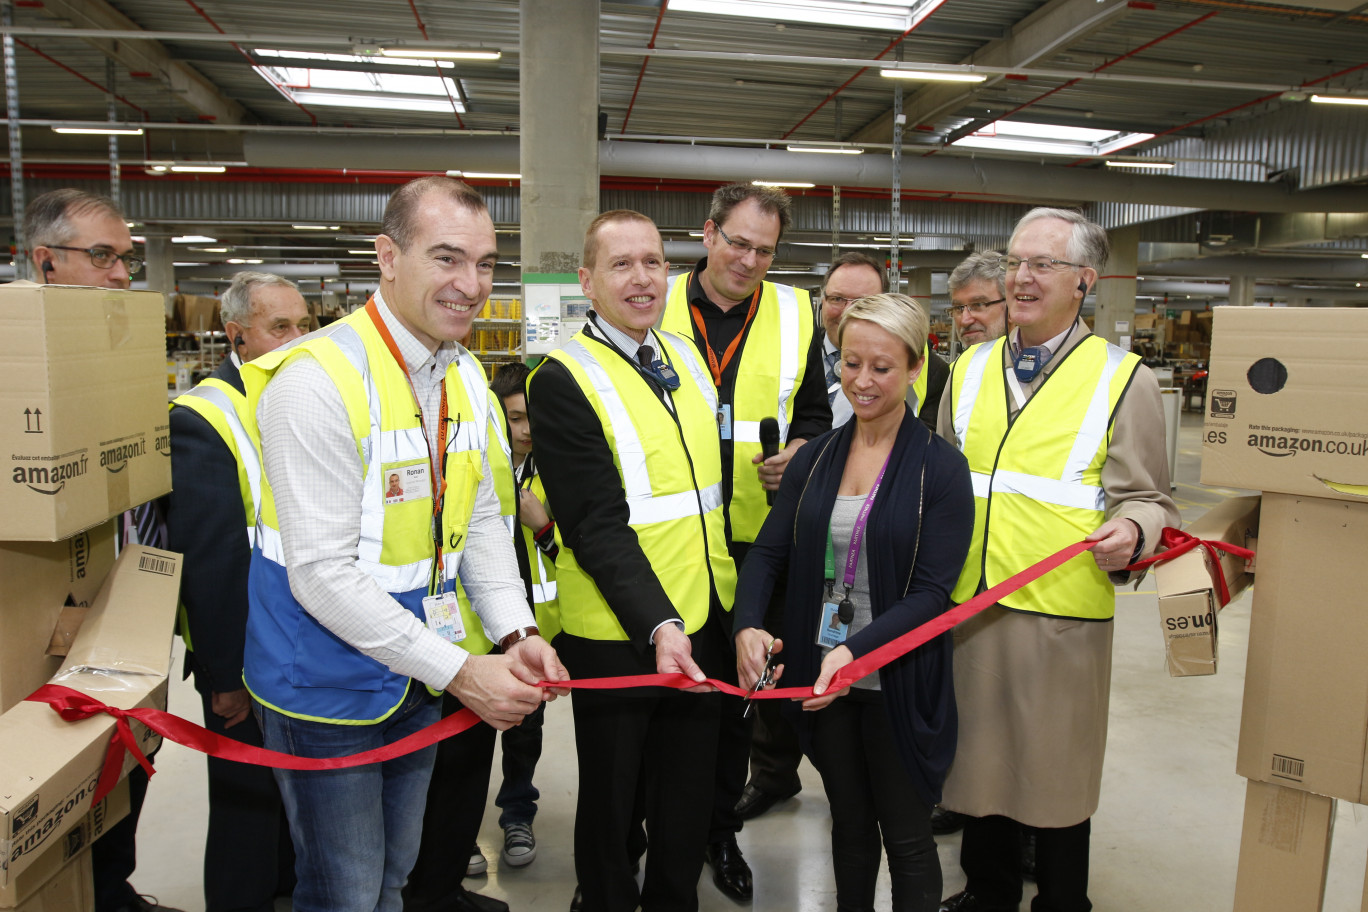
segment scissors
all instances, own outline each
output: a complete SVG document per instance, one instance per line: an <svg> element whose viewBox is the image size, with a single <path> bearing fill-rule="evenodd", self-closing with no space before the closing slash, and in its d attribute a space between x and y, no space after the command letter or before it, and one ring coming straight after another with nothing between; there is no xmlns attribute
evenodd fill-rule
<svg viewBox="0 0 1368 912"><path fill-rule="evenodd" d="M743 719L748 718L753 706L752 699L756 693L764 689L773 683L775 670L777 663L777 657L773 653L775 640L771 640L766 653L766 662L761 674L753 686L748 691L744 702Z"/></svg>

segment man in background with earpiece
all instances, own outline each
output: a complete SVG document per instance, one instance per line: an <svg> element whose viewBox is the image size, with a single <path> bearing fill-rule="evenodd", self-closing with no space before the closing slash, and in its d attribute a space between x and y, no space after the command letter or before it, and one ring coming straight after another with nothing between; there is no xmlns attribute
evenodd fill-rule
<svg viewBox="0 0 1368 912"><path fill-rule="evenodd" d="M136 251L124 216L112 199L77 189L65 188L38 195L25 207L24 228L37 283L129 289L132 277L142 269L143 259ZM148 784L148 773L136 765L129 774L130 813L92 845L96 912L178 912L139 894L128 881L136 866L136 830ZM156 509L151 502L124 516L142 515L149 519L139 530L139 543L164 548Z"/></svg>
<svg viewBox="0 0 1368 912"><path fill-rule="evenodd" d="M251 427L240 367L309 332L311 319L305 300L293 282L266 272L239 272L221 297L220 315L232 351L208 378L175 400L170 416L173 490L167 516L168 546L186 556L181 585L180 631L186 645L185 675L192 674L203 703L204 723L209 730L259 748L264 743L242 677L244 640L248 611L248 574L260 495L261 473L256 444L245 429ZM205 912L270 912L276 896L287 894L293 883L294 858L278 788L271 769L209 757L208 762L209 819L204 861Z"/></svg>
<svg viewBox="0 0 1368 912"><path fill-rule="evenodd" d="M963 450L974 476L975 514L974 540L951 599L960 604L1059 550L1086 538L1093 547L954 628L954 683L960 718L958 746L940 804L968 816L960 854L967 888L943 901L940 912L1016 912L1022 895L1021 826L1037 828L1035 912L1088 912L1090 820L1098 805L1107 729L1115 586L1133 578L1124 568L1154 550L1163 527L1180 525L1170 494L1163 414L1157 381L1137 357L1092 334L1079 312L1109 255L1107 232L1075 211L1037 207L1019 221L1002 262L1012 333L971 347L954 362L939 416L939 433Z"/></svg>

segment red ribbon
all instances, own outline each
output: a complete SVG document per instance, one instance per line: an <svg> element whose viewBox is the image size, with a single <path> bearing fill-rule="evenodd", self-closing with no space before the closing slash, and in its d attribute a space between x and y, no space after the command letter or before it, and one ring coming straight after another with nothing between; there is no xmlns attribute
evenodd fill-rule
<svg viewBox="0 0 1368 912"><path fill-rule="evenodd" d="M333 758L304 758L243 744L164 711L151 708L119 709L75 689L48 683L26 699L50 704L65 720L74 721L102 713L115 717L116 725L92 802L98 803L120 779L125 749L131 751L150 776L155 771L138 747L127 720L135 719L167 739L212 756L267 767L301 770L337 769L385 761L426 747L464 731L481 721L474 712L466 708L394 743L357 754ZM826 692L839 690L941 634L1094 546L1085 540L1069 546L837 670ZM582 689L613 689L648 686L686 689L700 685L685 674L671 673L542 682L543 687ZM1174 529L1165 529L1163 543L1175 542L1170 551L1127 568L1140 569L1160 560L1168 560L1198 545L1252 557L1249 550L1217 542L1202 542ZM811 686L768 689L752 695L756 699L800 699L814 696ZM718 691L744 697L749 691L727 682L710 678L705 681Z"/></svg>
<svg viewBox="0 0 1368 912"><path fill-rule="evenodd" d="M1230 600L1229 590L1219 551L1249 560L1254 557L1255 552L1241 546L1219 541L1198 539L1188 533L1175 528L1168 527L1162 530L1161 545L1165 550L1149 558L1137 562L1126 569L1134 571L1143 569L1155 564L1165 562L1188 552L1199 546L1205 549L1212 559L1219 594L1220 607L1225 607Z"/></svg>

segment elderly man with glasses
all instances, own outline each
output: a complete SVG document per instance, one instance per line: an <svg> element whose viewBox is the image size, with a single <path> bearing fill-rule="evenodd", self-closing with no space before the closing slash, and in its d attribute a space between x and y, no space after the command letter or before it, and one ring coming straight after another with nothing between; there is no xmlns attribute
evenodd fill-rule
<svg viewBox="0 0 1368 912"><path fill-rule="evenodd" d="M671 280L662 328L693 340L703 356L716 389L727 545L738 567L768 513L768 501L778 486L787 463L799 445L831 428L831 413L823 380L821 337L807 291L764 281L792 212L788 195L776 188L737 183L716 190L702 234L707 254L692 270ZM755 816L743 795L751 741L740 698L724 697L722 730L719 742L714 810L707 854L717 888L738 901L750 901L752 894L751 873L736 842L744 816ZM778 454L763 457L760 427L764 418L777 419ZM760 795L766 806L797 793L796 781L779 794Z"/></svg>
<svg viewBox="0 0 1368 912"><path fill-rule="evenodd" d="M964 452L973 475L976 513L973 541L951 599L960 604L1074 542L1087 539L1093 547L955 628L954 676L960 723L956 758L944 787L943 806L969 816L960 853L967 889L944 900L940 912L1016 912L1022 895L1021 828L1037 828L1035 912L1088 912L1090 820L1098 805L1107 731L1115 587L1133 578L1124 568L1153 550L1162 528L1180 523L1171 496L1158 382L1137 357L1092 334L1080 316L1081 305L1109 256L1107 232L1074 211L1038 207L1020 220L1002 262L1012 333L972 347L954 363L939 417L939 433Z"/></svg>
<svg viewBox="0 0 1368 912"><path fill-rule="evenodd" d="M1005 274L1001 264L1001 254L993 249L973 254L958 265L949 275L948 288L951 300L949 311L958 338L965 347L997 339L1008 332L1008 312L1005 283Z"/></svg>

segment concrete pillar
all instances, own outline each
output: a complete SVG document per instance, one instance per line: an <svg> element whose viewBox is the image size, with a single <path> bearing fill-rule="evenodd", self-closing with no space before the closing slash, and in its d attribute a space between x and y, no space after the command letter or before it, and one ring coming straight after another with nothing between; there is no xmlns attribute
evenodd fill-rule
<svg viewBox="0 0 1368 912"><path fill-rule="evenodd" d="M1108 232L1111 245L1111 256L1102 276L1098 279L1094 291L1094 332L1108 341L1129 350L1134 336L1134 322L1137 281L1136 276L1140 235L1139 226L1125 226Z"/></svg>
<svg viewBox="0 0 1368 912"><path fill-rule="evenodd" d="M172 296L175 292L174 252L170 234L156 235L148 232L144 248L145 263L144 269L148 290L162 292L166 297L166 311L169 316L172 312Z"/></svg>
<svg viewBox="0 0 1368 912"><path fill-rule="evenodd" d="M520 0L520 87L521 257L523 273L571 273L579 267L585 229L599 211L599 173L597 155L598 68L599 56L599 0Z"/></svg>
<svg viewBox="0 0 1368 912"><path fill-rule="evenodd" d="M932 270L928 268L916 268L905 272L904 277L904 286L900 289L896 289L918 301L929 314L932 300Z"/></svg>
<svg viewBox="0 0 1368 912"><path fill-rule="evenodd" d="M1228 304L1236 306L1249 306L1254 304L1256 279L1250 276L1231 276L1229 283Z"/></svg>

